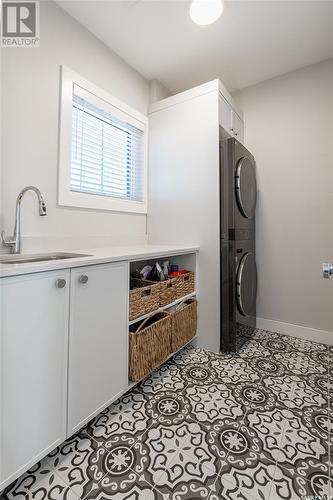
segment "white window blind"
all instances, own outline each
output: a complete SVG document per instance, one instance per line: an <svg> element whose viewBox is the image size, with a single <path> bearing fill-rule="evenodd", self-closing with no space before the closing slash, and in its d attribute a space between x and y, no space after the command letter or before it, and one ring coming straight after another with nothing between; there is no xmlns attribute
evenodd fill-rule
<svg viewBox="0 0 333 500"><path fill-rule="evenodd" d="M138 202L144 202L144 131L117 117L110 110L105 102L94 95L74 84L73 89L72 112L72 144L70 186L71 191L79 192Z"/></svg>

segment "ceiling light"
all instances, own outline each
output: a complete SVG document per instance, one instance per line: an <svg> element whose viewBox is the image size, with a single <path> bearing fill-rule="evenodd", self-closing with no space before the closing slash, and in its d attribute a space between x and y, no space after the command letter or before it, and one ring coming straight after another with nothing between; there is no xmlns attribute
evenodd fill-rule
<svg viewBox="0 0 333 500"><path fill-rule="evenodd" d="M200 25L207 25L211 24L217 20L221 16L224 7L223 0L193 0L190 7L190 16L193 22Z"/></svg>

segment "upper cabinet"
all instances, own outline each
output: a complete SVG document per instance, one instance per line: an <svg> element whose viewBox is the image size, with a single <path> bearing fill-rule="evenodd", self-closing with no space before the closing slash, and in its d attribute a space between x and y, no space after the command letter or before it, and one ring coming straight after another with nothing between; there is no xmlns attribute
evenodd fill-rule
<svg viewBox="0 0 333 500"><path fill-rule="evenodd" d="M231 133L232 125L231 118L232 120L232 109L228 102L224 99L224 97L220 95L219 100L219 124L229 133Z"/></svg>
<svg viewBox="0 0 333 500"><path fill-rule="evenodd" d="M231 135L233 135L238 141L242 143L243 141L243 128L244 126L243 121L239 116L233 108L231 111Z"/></svg>
<svg viewBox="0 0 333 500"><path fill-rule="evenodd" d="M227 133L228 135L236 138L239 142L243 142L243 120L227 100L220 93L219 102L219 123Z"/></svg>

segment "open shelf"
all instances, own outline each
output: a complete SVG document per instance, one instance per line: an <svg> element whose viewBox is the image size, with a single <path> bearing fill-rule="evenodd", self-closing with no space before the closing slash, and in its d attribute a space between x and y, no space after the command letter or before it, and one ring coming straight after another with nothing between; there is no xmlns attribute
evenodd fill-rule
<svg viewBox="0 0 333 500"><path fill-rule="evenodd" d="M134 319L128 319L128 326L135 330L137 324L148 318L154 314L165 311L171 312L173 308L179 304L191 298L197 297L199 284L197 279L198 273L197 256L197 252L190 252L183 254L161 256L157 259L153 258L138 260L130 262L130 275L136 271L141 269L146 265L153 266L158 260L161 265L165 261L169 262L170 266L174 265L178 265L180 269L185 269L194 273L195 279L195 283L188 287L183 289L182 294L194 289L191 293L188 293L182 297L175 300L172 298L178 293L172 294L170 293L165 299L156 301L151 307L156 307L153 311L139 316ZM197 337L197 333L191 340L187 342L179 349L169 354L163 362L166 362L187 345L193 342ZM127 391L137 385L140 381L135 382L128 380ZM159 306L159 302L164 302L168 300L174 300L163 306ZM147 307L142 307L140 312L143 312L149 308ZM148 373L142 380L148 376Z"/></svg>
<svg viewBox="0 0 333 500"><path fill-rule="evenodd" d="M196 272L196 263L197 265L196 256L196 252L190 252L192 253L184 254L170 255L166 254L165 256L158 258L154 258L130 261L130 272L134 271L138 268L142 268L146 265L150 265L152 266L158 261L161 265L164 261L168 261L172 265L177 265L181 268L184 268Z"/></svg>
<svg viewBox="0 0 333 500"><path fill-rule="evenodd" d="M152 315L158 312L166 310L186 300L195 296L197 292L195 291L185 296L180 298L173 302L157 309L151 312L136 318L130 321L129 320L129 325L131 325L143 320Z"/></svg>

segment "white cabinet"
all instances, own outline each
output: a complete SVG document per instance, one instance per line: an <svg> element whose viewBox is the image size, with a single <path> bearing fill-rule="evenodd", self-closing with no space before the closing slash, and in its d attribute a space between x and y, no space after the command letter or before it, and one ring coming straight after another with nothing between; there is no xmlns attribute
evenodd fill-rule
<svg viewBox="0 0 333 500"><path fill-rule="evenodd" d="M65 270L46 272L0 279L0 357L0 491L47 454L127 389L128 381L128 262L119 262Z"/></svg>
<svg viewBox="0 0 333 500"><path fill-rule="evenodd" d="M128 315L128 263L124 262L99 265L72 269L71 278L69 349L69 382L68 405L68 435L72 434L103 409L121 393L126 390L128 382L128 368L127 357L128 335L127 327Z"/></svg>
<svg viewBox="0 0 333 500"><path fill-rule="evenodd" d="M239 142L243 142L243 121L237 113L223 96L220 93L219 102L219 123L229 135L235 137Z"/></svg>
<svg viewBox="0 0 333 500"><path fill-rule="evenodd" d="M1 322L0 351L1 355L0 378L1 382L0 417L1 432L0 441L0 491L7 485L59 444L66 438L66 421L67 375L69 272L61 270L0 279L0 306Z"/></svg>
<svg viewBox="0 0 333 500"><path fill-rule="evenodd" d="M220 95L219 102L219 124L229 133L227 134L231 134L231 127L232 129L231 120L231 111L232 111L231 107L227 101Z"/></svg>
<svg viewBox="0 0 333 500"><path fill-rule="evenodd" d="M231 135L235 135L234 136L239 142L243 142L243 121L233 109L231 111Z"/></svg>

